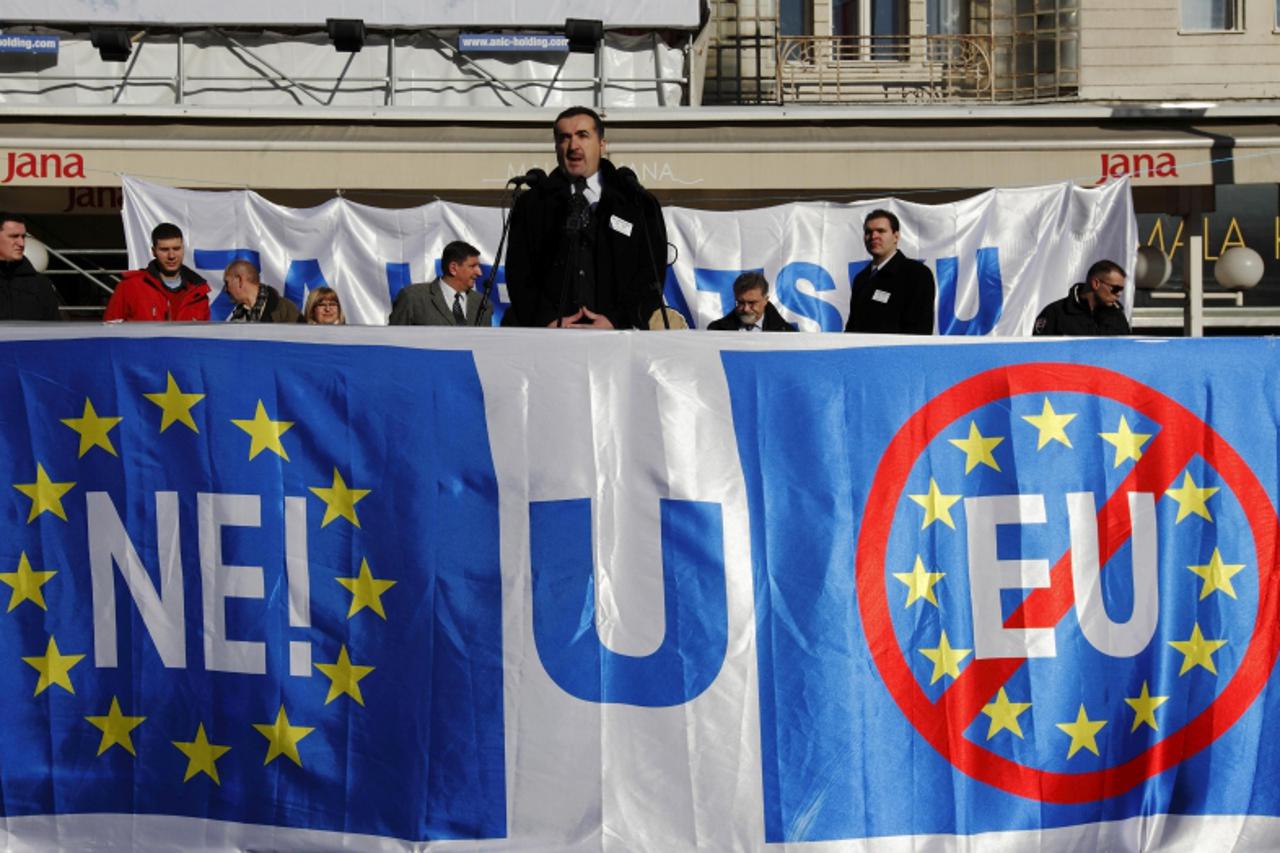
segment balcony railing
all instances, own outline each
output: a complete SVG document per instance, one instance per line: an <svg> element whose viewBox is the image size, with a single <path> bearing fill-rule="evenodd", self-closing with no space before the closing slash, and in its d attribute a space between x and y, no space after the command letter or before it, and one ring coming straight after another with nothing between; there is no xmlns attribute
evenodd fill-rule
<svg viewBox="0 0 1280 853"><path fill-rule="evenodd" d="M779 36L776 87L778 103L812 102L837 103L876 101L996 101L996 88L993 84L992 37L981 35L894 35L890 36Z"/></svg>

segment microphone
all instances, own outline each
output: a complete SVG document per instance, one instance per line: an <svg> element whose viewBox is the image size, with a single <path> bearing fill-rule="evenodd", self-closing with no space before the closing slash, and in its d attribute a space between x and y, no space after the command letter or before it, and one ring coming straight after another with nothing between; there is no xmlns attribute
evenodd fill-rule
<svg viewBox="0 0 1280 853"><path fill-rule="evenodd" d="M513 177L507 181L507 186L514 185L518 187L522 185L532 188L536 186L543 181L547 177L547 173L542 169L536 167L527 171L524 175Z"/></svg>

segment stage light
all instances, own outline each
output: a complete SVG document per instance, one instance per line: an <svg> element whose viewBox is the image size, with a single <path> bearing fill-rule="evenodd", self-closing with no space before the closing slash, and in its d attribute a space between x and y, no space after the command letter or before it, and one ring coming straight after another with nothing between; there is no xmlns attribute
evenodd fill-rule
<svg viewBox="0 0 1280 853"><path fill-rule="evenodd" d="M128 60L132 50L132 43L128 33L124 28L108 27L90 29L90 35L91 45L98 50L101 58L104 62L123 62Z"/></svg>
<svg viewBox="0 0 1280 853"><path fill-rule="evenodd" d="M366 28L363 19L350 19L330 18L326 20L327 33L335 48L338 52L357 53L363 48L366 36Z"/></svg>
<svg viewBox="0 0 1280 853"><path fill-rule="evenodd" d="M603 36L603 22L599 20L569 18L565 20L564 33L568 40L570 52L594 53Z"/></svg>

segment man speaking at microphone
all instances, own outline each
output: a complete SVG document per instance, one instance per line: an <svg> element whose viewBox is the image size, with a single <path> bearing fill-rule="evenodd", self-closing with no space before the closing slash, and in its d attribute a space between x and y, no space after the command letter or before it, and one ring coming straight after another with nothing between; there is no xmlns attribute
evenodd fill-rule
<svg viewBox="0 0 1280 853"><path fill-rule="evenodd" d="M553 125L558 168L518 198L512 210L506 276L511 305L505 325L560 328L643 329L661 304L660 291L665 274L666 232L659 202L641 187L630 170L618 170L604 158L606 147L603 123L598 114L586 107L571 107L560 114Z"/></svg>

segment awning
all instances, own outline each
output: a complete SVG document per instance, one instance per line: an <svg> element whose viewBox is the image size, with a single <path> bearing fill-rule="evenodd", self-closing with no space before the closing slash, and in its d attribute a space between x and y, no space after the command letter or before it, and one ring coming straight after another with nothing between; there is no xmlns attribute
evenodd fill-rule
<svg viewBox="0 0 1280 853"><path fill-rule="evenodd" d="M1232 183L1280 183L1280 123L1270 120L1223 123L974 120L954 122L826 120L723 121L710 109L691 114L673 110L663 120L610 121L607 134L612 161L632 167L646 186L672 198L725 193L742 199L851 193L964 190L1069 182L1091 184L1128 174L1135 187L1204 187ZM499 192L510 177L555 164L548 117L538 115L519 121L469 120L461 113L454 120L393 122L351 119L340 121L100 119L1 121L0 187L117 186L122 173L176 186L309 190L401 190L431 192Z"/></svg>

